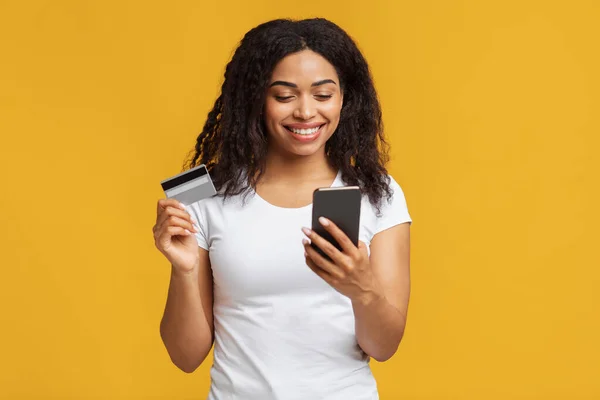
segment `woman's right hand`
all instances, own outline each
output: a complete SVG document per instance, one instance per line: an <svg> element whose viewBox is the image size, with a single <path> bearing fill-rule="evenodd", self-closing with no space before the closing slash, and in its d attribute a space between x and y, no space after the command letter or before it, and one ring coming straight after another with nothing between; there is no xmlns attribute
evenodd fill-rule
<svg viewBox="0 0 600 400"><path fill-rule="evenodd" d="M197 270L199 261L198 243L194 235L198 230L194 227L194 223L190 214L186 211L184 206L175 199L159 199L157 207L157 216L156 223L153 228L153 232L156 246L161 253L171 262L172 266L180 272L188 273Z"/></svg>

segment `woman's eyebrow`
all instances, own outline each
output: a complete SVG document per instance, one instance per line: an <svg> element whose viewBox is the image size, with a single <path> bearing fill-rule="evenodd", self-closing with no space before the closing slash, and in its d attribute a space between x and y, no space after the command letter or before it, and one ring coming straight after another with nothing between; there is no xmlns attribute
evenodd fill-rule
<svg viewBox="0 0 600 400"><path fill-rule="evenodd" d="M290 82L282 81L275 81L268 87L273 87L278 85L282 86L293 87L291 88L296 88L299 87L295 84Z"/></svg>
<svg viewBox="0 0 600 400"><path fill-rule="evenodd" d="M277 85L295 88L299 87L295 84L291 82L283 81L276 81L272 83L271 83L269 87L277 86ZM336 82L331 79L323 79L325 80L318 81L311 84L311 87L319 86L324 84L331 83L336 84Z"/></svg>
<svg viewBox="0 0 600 400"><path fill-rule="evenodd" d="M331 83L335 85L337 83L334 80L330 79L325 79L320 81L314 82L311 86L313 87L323 85L329 83Z"/></svg>

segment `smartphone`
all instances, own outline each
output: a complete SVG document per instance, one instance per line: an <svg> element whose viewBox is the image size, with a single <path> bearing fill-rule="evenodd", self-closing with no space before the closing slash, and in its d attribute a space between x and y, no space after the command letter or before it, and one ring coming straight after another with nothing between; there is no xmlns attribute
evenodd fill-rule
<svg viewBox="0 0 600 400"><path fill-rule="evenodd" d="M328 241L341 251L342 249L335 239L328 233L317 219L322 216L330 220L340 228L349 238L355 246L358 246L360 221L361 203L361 194L359 186L347 186L343 187L336 187L318 188L313 193L312 224L312 230ZM331 259L319 248L315 244L311 243L311 245L320 255L329 260Z"/></svg>

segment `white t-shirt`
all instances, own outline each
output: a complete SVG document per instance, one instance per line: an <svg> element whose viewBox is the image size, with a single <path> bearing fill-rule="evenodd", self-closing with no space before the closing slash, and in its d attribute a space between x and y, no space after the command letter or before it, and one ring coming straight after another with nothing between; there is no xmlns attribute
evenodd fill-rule
<svg viewBox="0 0 600 400"><path fill-rule="evenodd" d="M368 400L378 399L377 387L369 365L369 358L358 346L355 334L355 320L350 300L333 289L305 265L302 226L311 227L312 204L301 208L283 208L271 205L252 190L243 206L242 195L230 198L225 202L218 196L202 200L186 207L201 229L196 235L199 246L209 251L214 283L214 319L215 341L209 400L308 400ZM394 196L390 205L384 197L381 217L376 217L376 210L363 194L359 238L368 246L376 233L401 223L412 222L402 189L390 175ZM339 172L332 186L345 186Z"/></svg>

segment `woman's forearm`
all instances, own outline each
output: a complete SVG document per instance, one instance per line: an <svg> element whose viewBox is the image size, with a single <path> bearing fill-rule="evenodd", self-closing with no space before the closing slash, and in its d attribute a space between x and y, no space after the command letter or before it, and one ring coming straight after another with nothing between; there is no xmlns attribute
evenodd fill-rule
<svg viewBox="0 0 600 400"><path fill-rule="evenodd" d="M401 312L388 301L384 295L374 294L352 302L355 318L355 328L357 340L359 345L365 353L376 360L382 362L387 360L394 355L399 345L404 333L406 318Z"/></svg>
<svg viewBox="0 0 600 400"><path fill-rule="evenodd" d="M209 353L212 346L212 333L203 310L198 282L198 273L188 274L180 272L172 268L170 284L164 313L160 326L160 334L171 359L175 365L185 372L193 372L204 360Z"/></svg>

